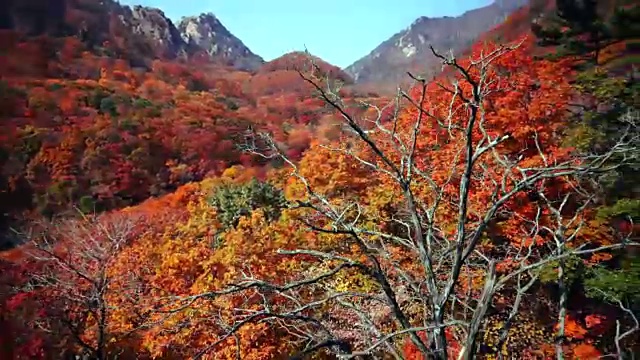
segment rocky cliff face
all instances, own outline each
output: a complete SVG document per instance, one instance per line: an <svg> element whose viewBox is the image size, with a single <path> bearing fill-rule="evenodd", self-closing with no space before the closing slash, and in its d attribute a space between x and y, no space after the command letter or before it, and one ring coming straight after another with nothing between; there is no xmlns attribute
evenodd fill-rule
<svg viewBox="0 0 640 360"><path fill-rule="evenodd" d="M405 80L407 71L414 71L428 76L437 70L439 62L431 53L429 45L440 51L452 50L456 53L465 49L482 33L503 22L508 15L520 7L527 4L529 0L496 0L492 5L469 11L457 17L449 17L435 18L421 17L417 19L408 27L381 44L366 56L345 69L358 83L379 83L396 84Z"/></svg>
<svg viewBox="0 0 640 360"><path fill-rule="evenodd" d="M264 63L264 60L259 56L251 52L247 46L239 39L226 29L218 19L211 12L197 16L183 18L178 24L178 28L183 39L187 44L201 48L212 57L223 60L224 62L237 68L248 70L255 70Z"/></svg>
<svg viewBox="0 0 640 360"><path fill-rule="evenodd" d="M155 55L171 58L185 56L196 49L190 49L187 43L184 42L179 31L169 18L168 19L162 11L158 9L140 6L135 6L132 8L124 7L122 13L117 16L125 31L129 31L143 42L149 42L150 46L158 50Z"/></svg>
<svg viewBox="0 0 640 360"><path fill-rule="evenodd" d="M224 26L213 14L209 13L184 18L176 25L166 17L164 13L158 9L139 6L135 6L131 9L125 6L125 11L119 17L124 26L134 34L151 43L153 47L161 49L161 55L165 57L186 57L198 53L205 53L213 60L243 70L255 70L264 63L263 59L254 53L239 39L228 30Z"/></svg>
<svg viewBox="0 0 640 360"><path fill-rule="evenodd" d="M229 32L213 14L203 14L199 16L184 18L177 26L159 9L141 6L124 6L112 0L6 0L0 8L0 29L12 29L28 35L39 35L60 36L79 35L90 46L100 46L107 40L122 47L122 53L127 55L138 64L156 58L170 58L185 57L205 53L213 60L245 70L254 70L264 63L263 59L250 51L239 39Z"/></svg>

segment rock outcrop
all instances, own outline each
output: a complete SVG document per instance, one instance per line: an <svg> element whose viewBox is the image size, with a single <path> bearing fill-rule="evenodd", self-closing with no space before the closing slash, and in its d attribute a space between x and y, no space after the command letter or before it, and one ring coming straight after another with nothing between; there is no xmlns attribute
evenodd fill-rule
<svg viewBox="0 0 640 360"><path fill-rule="evenodd" d="M228 30L224 26L216 16L211 13L206 13L198 16L186 17L179 22L178 27L183 40L188 44L202 49L209 55L237 68L247 70L255 70L263 64L264 60L259 56L255 54L239 39Z"/></svg>

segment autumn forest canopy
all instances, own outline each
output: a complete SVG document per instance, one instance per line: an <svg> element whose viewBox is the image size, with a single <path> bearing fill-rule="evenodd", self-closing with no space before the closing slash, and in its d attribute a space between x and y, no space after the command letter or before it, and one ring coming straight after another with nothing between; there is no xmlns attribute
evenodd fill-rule
<svg viewBox="0 0 640 360"><path fill-rule="evenodd" d="M26 10L0 20L0 146L0 359L553 359L633 359L640 351L640 89L638 75L640 7L633 1L533 0L458 54L431 47L431 54L442 68L436 77L408 71L409 87L399 87L394 94L359 85L345 72L305 52L290 53L249 72L194 48L181 49L181 56L167 56L169 49L127 33L116 16L104 15L103 2L72 0L59 23L34 16L42 31L32 35L8 20L24 21Z"/></svg>

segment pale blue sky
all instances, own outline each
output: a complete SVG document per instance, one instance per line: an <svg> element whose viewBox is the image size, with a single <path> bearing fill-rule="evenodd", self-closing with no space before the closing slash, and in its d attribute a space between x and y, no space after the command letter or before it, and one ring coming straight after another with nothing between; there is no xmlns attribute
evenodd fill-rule
<svg viewBox="0 0 640 360"><path fill-rule="evenodd" d="M313 54L337 66L345 67L367 54L383 41L410 25L418 17L456 16L467 10L488 5L492 0L234 0L120 0L120 3L130 5L138 4L160 8L176 23L182 16L197 15L203 12L213 12L226 28L239 38L254 52L268 61L294 50L302 50L306 47Z"/></svg>

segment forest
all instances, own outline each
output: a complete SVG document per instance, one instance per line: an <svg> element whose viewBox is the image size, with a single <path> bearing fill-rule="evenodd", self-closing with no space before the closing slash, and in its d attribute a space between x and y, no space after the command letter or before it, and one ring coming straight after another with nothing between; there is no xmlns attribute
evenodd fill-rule
<svg viewBox="0 0 640 360"><path fill-rule="evenodd" d="M27 36L11 30L0 30L0 242L0 359L397 359L634 359L640 350L640 90L638 69L640 9L635 2L557 0L533 2L481 37L460 57L432 48L444 71L432 80L407 72L413 85L390 95L361 90L339 69L307 53L291 53L266 64L255 73L237 71L199 57L179 60L157 57L142 67L125 56L128 44L122 37L90 45L78 36Z"/></svg>

